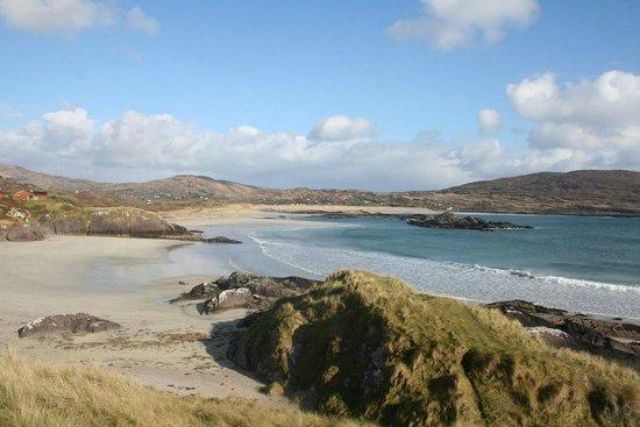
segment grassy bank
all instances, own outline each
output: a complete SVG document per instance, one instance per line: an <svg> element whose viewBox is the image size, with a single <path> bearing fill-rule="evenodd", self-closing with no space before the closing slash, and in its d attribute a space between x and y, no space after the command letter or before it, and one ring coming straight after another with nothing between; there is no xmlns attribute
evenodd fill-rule
<svg viewBox="0 0 640 427"><path fill-rule="evenodd" d="M4 427L85 426L195 426L310 426L314 427L335 426L349 427L363 424L307 414L298 411L272 407L241 399L220 400L178 396L139 385L119 375L97 368L57 368L36 362L21 360L11 352L6 352L0 359L0 425Z"/></svg>
<svg viewBox="0 0 640 427"><path fill-rule="evenodd" d="M230 353L236 362L264 377L306 406L328 414L363 417L390 425L535 425L556 426L581 425L640 426L640 379L635 373L591 356L553 349L527 334L520 325L507 319L499 312L476 307L451 299L418 294L400 281L367 273L346 271L334 274L321 286L302 296L280 300L269 312L257 318Z"/></svg>

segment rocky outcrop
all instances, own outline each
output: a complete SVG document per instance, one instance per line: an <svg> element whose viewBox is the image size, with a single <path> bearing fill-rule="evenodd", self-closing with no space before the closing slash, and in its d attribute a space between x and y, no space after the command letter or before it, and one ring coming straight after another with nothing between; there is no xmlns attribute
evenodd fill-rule
<svg viewBox="0 0 640 427"><path fill-rule="evenodd" d="M640 368L640 325L629 323L619 320L594 318L580 313L572 313L562 310L540 306L521 300L513 300L486 304L488 308L498 309L507 316L518 321L524 326L540 332L541 337L554 346L583 350L609 358L627 362L631 365ZM554 336L549 330L563 332L561 340L558 334ZM546 328L546 333L541 329L536 328Z"/></svg>
<svg viewBox="0 0 640 427"><path fill-rule="evenodd" d="M452 212L446 212L441 214L433 216L423 215L417 215L411 216L407 219L407 223L411 225L428 228L459 229L463 229L487 231L499 229L530 229L534 227L526 225L519 225L509 222L498 222L485 220L481 218L468 216L464 217L456 217Z"/></svg>
<svg viewBox="0 0 640 427"><path fill-rule="evenodd" d="M33 223L27 224L20 224L9 227L5 230L1 231L0 235L3 235L5 240L12 242L21 242L40 241L45 239L46 235L46 230L37 224Z"/></svg>
<svg viewBox="0 0 640 427"><path fill-rule="evenodd" d="M193 300L205 300L200 306L200 313L210 314L223 309L236 308L241 307L259 309L265 309L271 306L276 299L299 294L320 283L320 282L300 277L274 277L254 275L242 272L235 272L227 277L222 277L210 282L201 283L195 286L189 291L170 301L172 303Z"/></svg>
<svg viewBox="0 0 640 427"><path fill-rule="evenodd" d="M77 314L55 315L41 318L31 321L17 331L20 338L31 337L41 337L66 333L80 334L83 333L96 333L120 328L119 324L84 313Z"/></svg>

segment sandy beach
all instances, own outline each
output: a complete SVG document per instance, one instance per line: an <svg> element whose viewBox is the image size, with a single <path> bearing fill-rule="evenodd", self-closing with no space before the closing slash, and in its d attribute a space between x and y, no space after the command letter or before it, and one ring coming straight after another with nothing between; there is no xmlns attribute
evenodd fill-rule
<svg viewBox="0 0 640 427"><path fill-rule="evenodd" d="M148 281L137 275L110 283L111 276L98 273L109 267L124 263L145 265L166 262L166 254L177 243L162 240L97 237L67 237L53 236L42 242L20 243L0 243L0 299L2 306L0 313L0 349L12 348L21 356L60 364L97 365L115 369L145 384L184 394L196 393L203 396L220 398L236 396L267 401L275 405L290 405L286 400L267 396L258 391L262 384L230 367L223 359L229 335L234 329L234 321L245 316L245 310L233 310L210 316L199 316L193 305L169 305L167 299L191 288L178 284L180 279L192 285L213 277L181 276ZM15 331L29 321L48 315L85 312L122 324L122 330L94 334L38 339L20 339Z"/></svg>

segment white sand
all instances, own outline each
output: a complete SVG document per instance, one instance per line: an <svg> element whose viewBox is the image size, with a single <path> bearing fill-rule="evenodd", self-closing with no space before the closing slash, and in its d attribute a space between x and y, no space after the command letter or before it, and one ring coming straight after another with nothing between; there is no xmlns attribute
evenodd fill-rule
<svg viewBox="0 0 640 427"><path fill-rule="evenodd" d="M94 266L108 267L109 263L161 263L166 261L167 251L175 242L158 240L99 237L52 237L44 242L18 243L0 242L0 350L10 346L21 356L65 364L96 364L113 368L147 384L184 394L195 393L205 396L223 398L232 395L268 401L276 405L290 405L285 399L268 397L259 392L260 383L233 369L223 357L228 339L228 332L235 327L229 323L245 316L244 310L229 311L213 316L199 316L193 305L170 305L165 303L167 296L176 295L191 288L178 285L178 277L147 283L138 276L112 285L93 271ZM46 315L85 312L120 323L123 330L68 338L18 339L16 330L29 321ZM213 330L210 341L202 342L184 335L190 332L206 338ZM183 278L195 285L204 278ZM162 334L175 334L172 341Z"/></svg>

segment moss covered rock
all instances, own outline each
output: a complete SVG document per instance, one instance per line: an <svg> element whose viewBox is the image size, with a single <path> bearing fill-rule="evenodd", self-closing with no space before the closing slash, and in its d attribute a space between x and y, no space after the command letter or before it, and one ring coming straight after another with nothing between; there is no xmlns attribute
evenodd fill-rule
<svg viewBox="0 0 640 427"><path fill-rule="evenodd" d="M299 400L304 407L330 414L356 416L391 425L634 425L640 423L640 380L634 372L585 355L553 349L526 334L520 325L503 317L499 312L469 305L455 300L416 293L400 281L360 272L343 271L333 275L322 285L301 296L282 299L272 309L257 317L242 336L231 346L228 356L242 367L255 372L270 382L280 383L286 394Z"/></svg>

